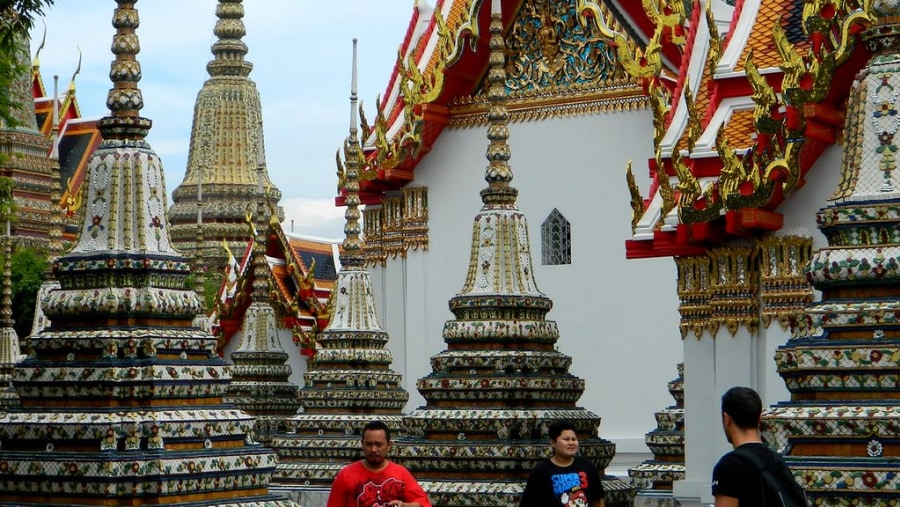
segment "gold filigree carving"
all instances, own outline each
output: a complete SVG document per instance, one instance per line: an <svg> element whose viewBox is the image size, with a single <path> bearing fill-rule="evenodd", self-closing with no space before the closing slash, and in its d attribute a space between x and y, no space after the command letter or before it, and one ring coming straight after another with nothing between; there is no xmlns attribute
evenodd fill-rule
<svg viewBox="0 0 900 507"><path fill-rule="evenodd" d="M428 206L427 193L428 187L412 187L408 186L403 189L404 206L403 211L403 243L404 249L412 248L414 251L421 247L424 251L428 249Z"/></svg>
<svg viewBox="0 0 900 507"><path fill-rule="evenodd" d="M402 197L385 197L382 202L382 247L385 255L395 258L399 255L405 258L405 252L403 238L403 201Z"/></svg>
<svg viewBox="0 0 900 507"><path fill-rule="evenodd" d="M712 330L710 319L711 310L710 303L710 258L705 255L689 257L675 257L675 261L677 269L677 292L680 300L679 311L681 317L679 327L683 340L690 331L698 340L706 329Z"/></svg>
<svg viewBox="0 0 900 507"><path fill-rule="evenodd" d="M650 104L653 115L654 137L654 147L658 149L666 132L668 115L671 110L671 95L665 86L660 86L656 80L651 80L648 88L648 92Z"/></svg>
<svg viewBox="0 0 900 507"><path fill-rule="evenodd" d="M383 208L380 206L368 206L363 210L364 236L364 253L367 265L385 265L387 257L383 248L383 233L382 212Z"/></svg>
<svg viewBox="0 0 900 507"><path fill-rule="evenodd" d="M776 319L784 330L788 330L792 318L802 314L807 305L813 300L813 288L805 276L805 268L812 256L812 238L804 236L769 236L759 242L760 260L760 281L761 317L764 326L768 327L772 320Z"/></svg>
<svg viewBox="0 0 900 507"><path fill-rule="evenodd" d="M676 206L674 190L670 182L669 177L665 169L665 165L661 157L661 152L658 147L655 153L655 163L658 185L658 191L662 201L660 212L660 226L664 223L666 217Z"/></svg>
<svg viewBox="0 0 900 507"><path fill-rule="evenodd" d="M714 249L709 252L711 259L710 324L716 329L723 324L733 337L739 328L743 325L752 334L757 334L759 327L759 297L758 292L759 276L757 259L758 249L749 246L732 246Z"/></svg>
<svg viewBox="0 0 900 507"><path fill-rule="evenodd" d="M613 41L618 61L628 74L636 78L651 78L658 77L662 69L661 50L661 39L666 27L658 26L645 48L641 48L631 38L624 35L624 30L619 28L612 13L607 10L605 6L596 0L576 0L576 10L579 14L578 19L582 26L595 26L602 35Z"/></svg>

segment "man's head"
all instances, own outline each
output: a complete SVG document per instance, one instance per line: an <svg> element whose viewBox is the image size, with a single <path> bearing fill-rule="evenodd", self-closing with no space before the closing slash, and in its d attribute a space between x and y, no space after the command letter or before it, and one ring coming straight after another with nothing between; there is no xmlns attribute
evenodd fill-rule
<svg viewBox="0 0 900 507"><path fill-rule="evenodd" d="M381 421L376 420L370 422L364 427L362 435L362 445L366 466L371 469L381 469L384 465L392 445L390 435L390 431L386 424Z"/></svg>
<svg viewBox="0 0 900 507"><path fill-rule="evenodd" d="M762 403L760 397L753 389L746 387L733 387L723 394L721 408L723 415L723 427L730 443L733 436L729 430L731 428L744 432L750 431L754 432L758 430L762 409Z"/></svg>
<svg viewBox="0 0 900 507"><path fill-rule="evenodd" d="M558 420L551 423L548 427L548 431L549 437L551 441L556 441L561 434L566 430L570 430L575 432L575 426L571 421L567 420Z"/></svg>

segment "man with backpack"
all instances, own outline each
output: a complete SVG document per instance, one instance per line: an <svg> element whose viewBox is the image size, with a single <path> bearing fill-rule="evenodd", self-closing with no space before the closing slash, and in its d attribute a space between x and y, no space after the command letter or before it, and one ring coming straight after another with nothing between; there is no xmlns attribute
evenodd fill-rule
<svg viewBox="0 0 900 507"><path fill-rule="evenodd" d="M734 450L724 455L715 466L713 472L712 493L715 498L715 507L787 507L808 505L804 491L795 480L781 456L771 450L762 443L759 431L762 403L759 396L753 389L746 387L733 387L722 396L722 422L727 441L733 445Z"/></svg>

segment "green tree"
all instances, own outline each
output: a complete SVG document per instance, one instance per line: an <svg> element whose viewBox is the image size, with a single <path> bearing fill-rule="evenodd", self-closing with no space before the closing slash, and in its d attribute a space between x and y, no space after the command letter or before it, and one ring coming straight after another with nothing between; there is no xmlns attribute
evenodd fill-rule
<svg viewBox="0 0 900 507"><path fill-rule="evenodd" d="M45 251L31 248L20 247L13 253L11 261L12 265L11 285L12 293L12 310L15 323L14 327L19 337L24 338L30 334L35 312L38 291L44 280L44 274L47 268L48 256Z"/></svg>
<svg viewBox="0 0 900 507"><path fill-rule="evenodd" d="M24 65L22 55L27 55L29 51L26 43L28 31L33 27L35 18L43 15L45 9L51 6L55 0L0 0L0 120L10 127L15 127L19 123L12 112L25 105L15 103L15 97L10 94L15 80L25 72L29 71Z"/></svg>

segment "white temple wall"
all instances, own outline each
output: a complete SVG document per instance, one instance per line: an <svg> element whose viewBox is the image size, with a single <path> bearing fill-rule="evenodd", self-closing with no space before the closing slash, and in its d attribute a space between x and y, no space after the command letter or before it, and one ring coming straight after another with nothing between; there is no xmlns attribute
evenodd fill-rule
<svg viewBox="0 0 900 507"><path fill-rule="evenodd" d="M733 337L725 328L720 328L714 339L707 331L697 340L691 335L683 341L685 364L685 411L686 479L675 483L674 494L685 507L710 504L714 501L710 489L712 470L719 458L731 449L722 431L720 404L722 394L731 387L739 385L752 387L758 391L765 407L789 399L789 393L775 368L774 355L778 347L786 343L790 336L790 330L785 330L775 320L766 328L761 328L758 335L753 336L743 327ZM795 190L778 210L784 215L784 226L777 234L793 234L812 236L814 251L828 244L816 226L815 213L826 204L826 200L836 188L839 175L840 147L832 146L826 151L808 174L809 179L804 187Z"/></svg>
<svg viewBox="0 0 900 507"><path fill-rule="evenodd" d="M644 190L648 186L647 161L653 148L645 132L651 121L649 110L510 124L511 166L515 175L512 185L519 189L518 205L528 219L533 262L537 286L555 302L547 318L556 321L560 330L559 349L574 359L570 372L586 381L586 390L578 404L603 417L599 435L618 443L618 452L647 452L644 434L656 427L654 413L674 404L666 384L677 376L676 366L683 358L679 335L674 263L670 258L626 261L624 243L630 235L630 207L624 172L629 157L636 157L637 181ZM390 334L395 369L402 373L411 396L407 411L425 403L414 387L416 380L432 372L429 357L447 348L440 334L445 321L453 317L446 304L463 286L470 254L472 218L481 207L479 192L484 187L485 151L488 143L484 127L444 130L432 150L416 168L414 186L428 186L429 250L409 251L405 260L389 260L386 267L372 267L378 309L384 317L382 323ZM556 207L571 223L572 265L541 266L541 223Z"/></svg>

